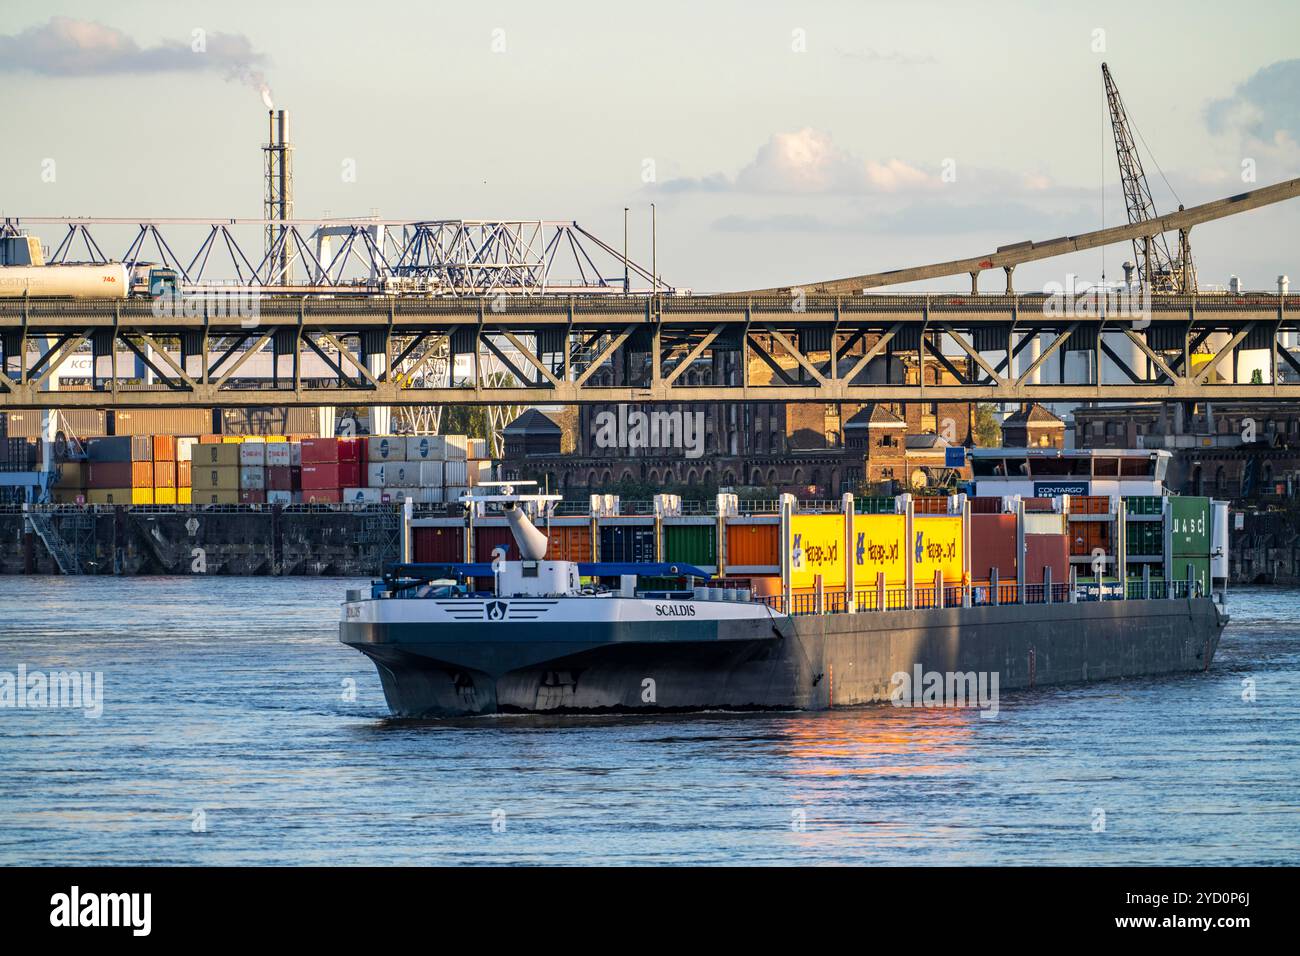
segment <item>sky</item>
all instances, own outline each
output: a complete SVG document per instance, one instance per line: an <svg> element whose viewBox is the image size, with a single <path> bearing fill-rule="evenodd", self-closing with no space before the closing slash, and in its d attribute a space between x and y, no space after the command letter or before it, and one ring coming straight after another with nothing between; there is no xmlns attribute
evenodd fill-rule
<svg viewBox="0 0 1300 956"><path fill-rule="evenodd" d="M0 5L0 73L8 134L0 158L0 216L260 217L266 116L261 87L292 116L298 217L380 214L392 218L547 218L573 220L620 246L624 207L630 207L632 257L650 263L650 202L658 207L658 266L667 283L704 293L801 283L985 253L1001 245L1113 226L1125 218L1099 67L1107 61L1144 143L1143 160L1161 212L1300 176L1300 5L1290 2L1223 3L840 2L481 3L203 2L90 2L6 0ZM1281 272L1300 279L1300 200L1194 229L1191 244L1203 288L1239 275L1248 288L1272 288ZM1019 267L1016 285L1029 292L1074 274L1117 278L1127 246ZM969 280L954 277L913 288L965 288ZM999 292L1003 276L985 273L981 288Z"/></svg>

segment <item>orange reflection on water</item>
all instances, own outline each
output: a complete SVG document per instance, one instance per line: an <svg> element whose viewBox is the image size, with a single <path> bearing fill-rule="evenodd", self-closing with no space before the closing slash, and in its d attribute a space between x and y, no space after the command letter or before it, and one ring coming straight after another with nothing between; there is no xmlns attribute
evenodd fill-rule
<svg viewBox="0 0 1300 956"><path fill-rule="evenodd" d="M780 726L788 741L787 754L796 760L789 772L797 775L823 777L852 776L912 776L957 773L967 770L963 756L968 752L973 723L981 719L975 708L898 708L891 706L875 706L792 717Z"/></svg>

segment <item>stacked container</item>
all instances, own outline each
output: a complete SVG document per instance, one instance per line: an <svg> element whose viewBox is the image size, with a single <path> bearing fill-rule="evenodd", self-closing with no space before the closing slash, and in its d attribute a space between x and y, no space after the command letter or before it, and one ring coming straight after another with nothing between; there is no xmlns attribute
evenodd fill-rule
<svg viewBox="0 0 1300 956"><path fill-rule="evenodd" d="M1173 496L1169 498L1170 574L1172 582L1185 582L1189 575L1200 585L1202 594L1208 594L1210 589L1211 514L1210 499L1203 497Z"/></svg>
<svg viewBox="0 0 1300 956"><path fill-rule="evenodd" d="M153 440L148 436L114 436L89 440L87 444L87 502L94 504L154 504L154 481Z"/></svg>

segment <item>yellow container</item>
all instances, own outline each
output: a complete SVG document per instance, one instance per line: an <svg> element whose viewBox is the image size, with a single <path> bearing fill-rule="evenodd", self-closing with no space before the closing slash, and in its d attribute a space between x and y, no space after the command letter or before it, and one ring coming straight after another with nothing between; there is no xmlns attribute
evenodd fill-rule
<svg viewBox="0 0 1300 956"><path fill-rule="evenodd" d="M176 488L177 496L177 504L192 504L191 492L191 488L187 486Z"/></svg>
<svg viewBox="0 0 1300 956"><path fill-rule="evenodd" d="M855 587L863 589L875 587L878 573L884 571L888 586L901 586L906 584L908 550L906 546L906 516L897 514L863 514L854 516L854 540L851 545L855 563Z"/></svg>
<svg viewBox="0 0 1300 956"><path fill-rule="evenodd" d="M177 504L177 489L173 487L154 488L154 504L163 505L173 505Z"/></svg>
<svg viewBox="0 0 1300 956"><path fill-rule="evenodd" d="M824 588L843 588L846 579L845 542L845 516L841 514L827 515L793 515L791 519L790 542L791 587L796 589L814 587L816 575L821 575Z"/></svg>
<svg viewBox="0 0 1300 956"><path fill-rule="evenodd" d="M145 505L154 503L154 488L137 487L132 489L131 504Z"/></svg>
<svg viewBox="0 0 1300 956"><path fill-rule="evenodd" d="M240 469L236 466L201 466L194 464L191 470L191 486L196 491L227 490L237 491L239 487L239 479Z"/></svg>
<svg viewBox="0 0 1300 956"><path fill-rule="evenodd" d="M942 571L944 583L961 583L963 574L963 519L959 516L913 516L913 534L914 538L911 558L914 564L914 582L919 587L932 586L936 571Z"/></svg>
<svg viewBox="0 0 1300 956"><path fill-rule="evenodd" d="M222 443L227 444L241 444L244 440L244 436L230 435L222 436Z"/></svg>
<svg viewBox="0 0 1300 956"><path fill-rule="evenodd" d="M268 436L264 436L264 440L269 443L278 442L286 442L287 440L286 436L280 435L270 435Z"/></svg>

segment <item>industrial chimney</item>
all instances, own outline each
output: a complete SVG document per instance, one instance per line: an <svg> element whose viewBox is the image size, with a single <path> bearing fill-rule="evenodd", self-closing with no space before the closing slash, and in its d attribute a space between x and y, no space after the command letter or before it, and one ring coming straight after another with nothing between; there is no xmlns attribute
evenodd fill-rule
<svg viewBox="0 0 1300 956"><path fill-rule="evenodd" d="M293 218L293 197L292 146L289 140L289 122L286 110L268 110L269 134L268 145L264 147L265 159L265 182L264 219L268 220L266 227L265 250L268 260L268 283L272 285L289 284L292 280L292 263L294 252L286 225L275 225L272 220L283 222Z"/></svg>

